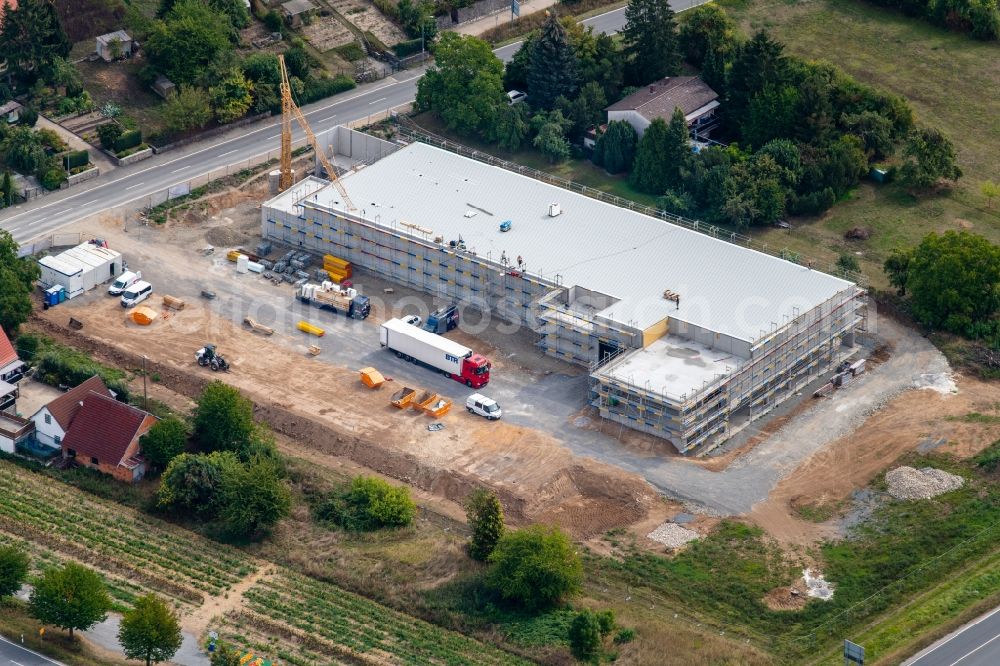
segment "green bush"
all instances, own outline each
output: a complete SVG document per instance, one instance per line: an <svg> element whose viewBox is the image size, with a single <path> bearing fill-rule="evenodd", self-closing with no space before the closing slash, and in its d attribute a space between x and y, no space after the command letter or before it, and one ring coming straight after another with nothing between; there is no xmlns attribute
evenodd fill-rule
<svg viewBox="0 0 1000 666"><path fill-rule="evenodd" d="M64 168L68 171L78 167L85 166L89 163L89 152L85 150L84 150L70 152L63 156L63 162Z"/></svg>
<svg viewBox="0 0 1000 666"><path fill-rule="evenodd" d="M318 78L310 77L306 81L300 104L305 105L348 90L355 88L356 84L352 78L342 74L331 78Z"/></svg>
<svg viewBox="0 0 1000 666"><path fill-rule="evenodd" d="M41 175L40 180L41 185L46 189L52 191L60 188L61 184L67 180L67 173L65 169L58 165L48 167Z"/></svg>
<svg viewBox="0 0 1000 666"><path fill-rule="evenodd" d="M492 566L487 576L487 583L504 598L521 604L530 610L536 610L557 604L565 597L578 591L582 582L583 572L581 561L568 537L559 528L534 525L507 534L501 538L489 559Z"/></svg>
<svg viewBox="0 0 1000 666"><path fill-rule="evenodd" d="M272 9L264 15L263 22L270 32L281 32L283 25L283 21L280 13L276 10Z"/></svg>
<svg viewBox="0 0 1000 666"><path fill-rule="evenodd" d="M355 42L351 42L335 48L334 51L344 59L350 62L355 62L363 59L366 57L363 49Z"/></svg>
<svg viewBox="0 0 1000 666"><path fill-rule="evenodd" d="M980 468L988 472L995 472L1000 466L1000 440L997 440L984 450L975 456L974 461Z"/></svg>
<svg viewBox="0 0 1000 666"><path fill-rule="evenodd" d="M615 637L614 642L619 645L629 643L635 639L636 633L634 629L630 628L624 628L619 631Z"/></svg>
<svg viewBox="0 0 1000 666"><path fill-rule="evenodd" d="M589 610L584 610L577 614L570 626L568 635L571 651L578 660L588 662L595 662L599 659L601 644L601 626L596 614Z"/></svg>
<svg viewBox="0 0 1000 666"><path fill-rule="evenodd" d="M410 497L408 488L394 486L379 478L358 476L348 486L333 492L315 507L316 518L321 521L335 524L346 529L360 531L369 531L385 527L402 527L410 524L416 514L416 506Z"/></svg>
<svg viewBox="0 0 1000 666"><path fill-rule="evenodd" d="M38 118L38 111L32 107L23 107L19 113L18 124L33 128Z"/></svg>
<svg viewBox="0 0 1000 666"><path fill-rule="evenodd" d="M122 127L117 122L108 122L97 127L97 131L100 141L102 147L107 150L112 150L116 142L123 133Z"/></svg>
<svg viewBox="0 0 1000 666"><path fill-rule="evenodd" d="M399 12L396 3L391 0L374 0L375 6L384 14L390 18L395 20L399 20Z"/></svg>
<svg viewBox="0 0 1000 666"><path fill-rule="evenodd" d="M31 363L34 359L38 351L40 344L39 338L33 334L29 333L21 333L16 340L16 348L19 358L26 363Z"/></svg>
<svg viewBox="0 0 1000 666"><path fill-rule="evenodd" d="M142 136L140 130L130 130L122 133L113 143L113 149L115 153L119 153L131 148L139 146L142 142Z"/></svg>
<svg viewBox="0 0 1000 666"><path fill-rule="evenodd" d="M418 38L396 43L392 48L396 55L402 58L419 52L421 51L424 44L423 39Z"/></svg>
<svg viewBox="0 0 1000 666"><path fill-rule="evenodd" d="M125 373L119 370L103 366L80 351L46 340L40 346L36 357L39 379L52 385L66 385L74 387L95 375L100 376L106 385L118 394L120 400L127 401L129 397L129 390Z"/></svg>

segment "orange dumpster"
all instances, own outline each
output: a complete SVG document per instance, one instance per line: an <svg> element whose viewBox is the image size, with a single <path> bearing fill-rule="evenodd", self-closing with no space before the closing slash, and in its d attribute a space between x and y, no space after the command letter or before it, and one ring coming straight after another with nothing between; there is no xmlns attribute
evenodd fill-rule
<svg viewBox="0 0 1000 666"><path fill-rule="evenodd" d="M416 395L416 390L408 387L404 387L391 396L390 401L392 405L400 409L406 408L411 402Z"/></svg>
<svg viewBox="0 0 1000 666"><path fill-rule="evenodd" d="M385 381L385 379L381 373L376 369L372 367L367 367L360 370L360 380L368 387L374 389L380 388Z"/></svg>

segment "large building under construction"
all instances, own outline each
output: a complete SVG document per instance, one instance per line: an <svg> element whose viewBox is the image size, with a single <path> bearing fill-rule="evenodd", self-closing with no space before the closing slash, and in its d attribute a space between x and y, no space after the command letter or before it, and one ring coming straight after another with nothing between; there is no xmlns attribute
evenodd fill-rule
<svg viewBox="0 0 1000 666"><path fill-rule="evenodd" d="M263 236L296 247L336 255L397 282L529 326L538 336L538 346L548 354L590 369L590 400L604 418L669 440L683 453L706 451L775 406L841 357L862 320L863 291L852 282L422 143L414 143L398 149L367 146L368 163L341 176L339 188L319 178L306 178L262 206ZM341 129L345 156L359 136Z"/></svg>

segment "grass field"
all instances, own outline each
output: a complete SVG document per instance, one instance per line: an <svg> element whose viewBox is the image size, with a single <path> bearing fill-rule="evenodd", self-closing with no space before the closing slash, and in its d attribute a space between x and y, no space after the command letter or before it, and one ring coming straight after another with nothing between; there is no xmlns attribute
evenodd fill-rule
<svg viewBox="0 0 1000 666"><path fill-rule="evenodd" d="M861 81L876 85L907 98L915 111L918 122L939 127L954 144L965 175L951 192L916 199L896 185L881 186L865 183L820 219L799 221L793 231L769 230L755 233L761 240L830 259L842 252L861 252L862 266L876 285L886 285L879 268L890 249L915 245L926 232L968 228L1000 243L1000 206L995 201L991 210L979 189L983 180L1000 178L1000 72L1000 44L983 42L853 0L812 0L805 2L782 0L723 0L722 4L748 34L764 28L785 44L788 52L810 59L822 59L833 62ZM844 241L844 233L855 226L871 230L869 241Z"/></svg>

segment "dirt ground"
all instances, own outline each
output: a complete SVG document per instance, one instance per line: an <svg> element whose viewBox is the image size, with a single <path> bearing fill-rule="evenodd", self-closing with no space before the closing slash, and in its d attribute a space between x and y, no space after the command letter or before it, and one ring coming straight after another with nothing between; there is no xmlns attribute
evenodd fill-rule
<svg viewBox="0 0 1000 666"><path fill-rule="evenodd" d="M370 0L329 0L329 4L363 32L370 31L388 47L406 39L406 36L400 28L377 9Z"/></svg>
<svg viewBox="0 0 1000 666"><path fill-rule="evenodd" d="M794 506L835 504L849 497L856 488L863 487L895 460L925 443L940 452L966 457L973 455L1000 438L1000 424L971 422L962 418L973 412L988 414L994 413L1000 403L1000 384L960 376L956 378L957 394L945 395L932 390L913 390L903 393L870 418L855 433L839 439L813 455L774 488L766 500L754 506L748 517L781 542L791 545L809 545L821 539L838 536L837 520L817 523L804 520L797 515Z"/></svg>
<svg viewBox="0 0 1000 666"><path fill-rule="evenodd" d="M354 37L351 31L341 23L337 17L332 16L316 16L311 24L302 27L301 31L306 40L310 42L317 50L324 53L336 47L352 42Z"/></svg>

